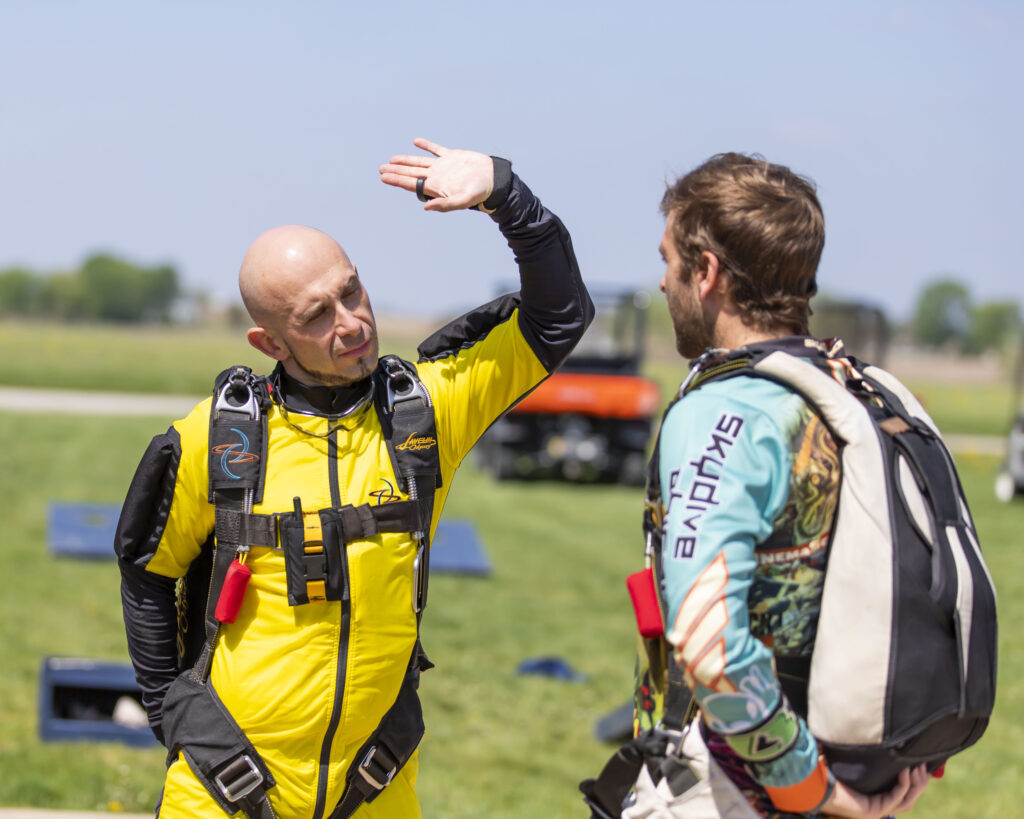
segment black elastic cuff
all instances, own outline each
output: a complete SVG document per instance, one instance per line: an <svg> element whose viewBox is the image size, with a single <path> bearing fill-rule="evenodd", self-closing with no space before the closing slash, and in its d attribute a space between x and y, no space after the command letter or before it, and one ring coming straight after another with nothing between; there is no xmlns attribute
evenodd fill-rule
<svg viewBox="0 0 1024 819"><path fill-rule="evenodd" d="M506 159L492 156L494 181L492 191L486 200L477 207L483 212L491 213L501 206L508 198L512 185L512 179L511 162Z"/></svg>

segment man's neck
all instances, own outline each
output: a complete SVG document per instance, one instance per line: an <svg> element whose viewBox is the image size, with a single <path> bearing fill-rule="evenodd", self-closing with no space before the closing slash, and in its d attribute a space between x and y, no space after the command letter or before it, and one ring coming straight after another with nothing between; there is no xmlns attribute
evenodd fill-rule
<svg viewBox="0 0 1024 819"><path fill-rule="evenodd" d="M727 322L715 328L714 339L714 347L732 350L758 343L794 335L791 327L778 327L768 330L763 330L749 326L738 321L732 322Z"/></svg>
<svg viewBox="0 0 1024 819"><path fill-rule="evenodd" d="M356 382L340 386L309 385L290 375L283 366L279 364L270 378L285 405L290 409L301 412L329 415L345 415L362 406L372 394L372 383L369 376Z"/></svg>

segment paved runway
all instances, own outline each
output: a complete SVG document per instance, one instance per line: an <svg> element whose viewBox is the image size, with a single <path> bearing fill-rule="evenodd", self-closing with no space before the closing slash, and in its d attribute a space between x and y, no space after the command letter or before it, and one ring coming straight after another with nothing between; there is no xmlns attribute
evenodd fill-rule
<svg viewBox="0 0 1024 819"><path fill-rule="evenodd" d="M199 397L126 393L57 390L13 387L0 387L0 409L19 412L100 415L146 415L184 417L199 401Z"/></svg>
<svg viewBox="0 0 1024 819"><path fill-rule="evenodd" d="M199 402L200 397L80 391L67 391L11 387L0 387L0 410L21 412L101 415L146 415L182 418ZM1007 438L996 436L971 436L951 435L944 438L950 450L959 454L971 454L1005 456Z"/></svg>

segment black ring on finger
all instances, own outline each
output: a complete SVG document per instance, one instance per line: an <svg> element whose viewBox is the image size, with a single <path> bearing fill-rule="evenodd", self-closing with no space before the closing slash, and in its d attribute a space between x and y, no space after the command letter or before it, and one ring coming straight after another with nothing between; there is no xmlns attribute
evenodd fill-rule
<svg viewBox="0 0 1024 819"><path fill-rule="evenodd" d="M416 183L416 195L420 202L427 202L434 198L425 194L424 189L425 177L418 177Z"/></svg>

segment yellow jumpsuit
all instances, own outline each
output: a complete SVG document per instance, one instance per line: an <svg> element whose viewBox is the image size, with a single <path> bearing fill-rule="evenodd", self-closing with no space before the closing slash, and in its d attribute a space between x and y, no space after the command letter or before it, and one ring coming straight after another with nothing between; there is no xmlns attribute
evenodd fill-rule
<svg viewBox="0 0 1024 819"><path fill-rule="evenodd" d="M274 773L279 784L268 793L279 816L313 817L318 795L327 816L341 797L345 775L355 755L396 697L418 632L412 604L412 568L417 546L408 534L382 534L346 547L352 608L348 625L343 624L341 601L314 602L296 607L288 606L283 552L254 546L247 561L253 575L236 622L222 626L210 680L225 705ZM374 493L400 494L374 407L370 404L336 430L338 458L328 459L328 420L270 408L264 501L252 510L258 513L289 513L298 495L305 511L333 507L328 469L336 469L341 504L376 504ZM547 374L512 319L490 332L484 341L443 360L418 364L417 370L434 403L443 483L436 495L431 533L435 527L457 466L493 419ZM213 506L207 502L207 449L210 403L208 399L174 427L180 436L182 453L171 510L161 541L146 569L171 578L181 577L214 527ZM168 772L160 817L224 816L180 756ZM375 801L362 807L361 817L418 817L415 756Z"/></svg>
<svg viewBox="0 0 1024 819"><path fill-rule="evenodd" d="M282 549L254 546L246 561L253 574L236 621L222 626L212 665L210 683L277 780L267 792L276 815L293 819L328 818L340 799L353 758L395 700L417 637L417 619L413 607L413 564L418 546L411 535L389 533L351 542L345 548L351 602L327 601L289 606ZM459 319L466 338L441 338L451 348L417 364L418 374L434 403L441 476L430 527L432 535L457 467L487 426L553 371L582 334L593 313L564 227L515 176L508 202L492 215L516 253L523 287L521 307L492 312L485 321ZM212 401L206 400L151 444L129 491L115 545L120 558L129 647L154 729L161 738L160 707L169 678L165 621L167 589L187 572L214 530L214 506L208 502L209 417ZM373 403L340 422L317 415L286 411L276 402L269 408L264 496L252 511L261 514L290 514L296 495L306 511L403 499ZM169 767L159 812L160 818L225 816L179 755ZM376 799L359 807L356 817L407 819L421 815L414 789L418 758L414 755Z"/></svg>

